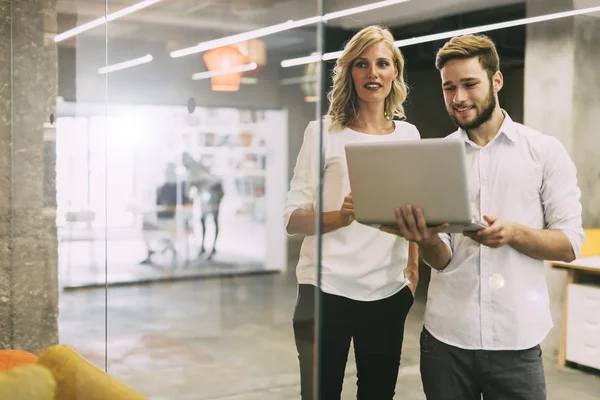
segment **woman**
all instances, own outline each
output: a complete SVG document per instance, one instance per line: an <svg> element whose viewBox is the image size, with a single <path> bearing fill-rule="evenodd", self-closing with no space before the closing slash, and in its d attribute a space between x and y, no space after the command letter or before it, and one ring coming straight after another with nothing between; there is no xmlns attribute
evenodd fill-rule
<svg viewBox="0 0 600 400"><path fill-rule="evenodd" d="M419 139L420 135L414 125L394 120L404 118L403 105L408 91L403 78L404 60L399 50L393 45L394 39L389 31L375 25L359 31L347 44L333 72L333 88L329 94L330 106L327 117L323 119L324 155L323 212L321 306L322 319L321 332L322 337L319 400L340 399L345 369L351 338L354 344L358 381L358 398L384 400L393 398L400 361L405 319L412 304L418 277L418 248L401 238L355 222L346 165L344 145L355 142L390 141ZM317 216L315 210L318 192L319 160L319 125L313 121L308 125L291 182L284 213L285 225L289 235L305 234L297 267L298 297L293 319L294 333L300 361L302 399L313 399L313 361L315 314L314 300L317 282L316 225Z"/></svg>

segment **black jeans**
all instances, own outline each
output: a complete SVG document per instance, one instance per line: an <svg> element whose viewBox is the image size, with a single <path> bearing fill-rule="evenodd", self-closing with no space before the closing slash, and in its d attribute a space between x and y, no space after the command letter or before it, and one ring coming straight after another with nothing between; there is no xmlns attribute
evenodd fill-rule
<svg viewBox="0 0 600 400"><path fill-rule="evenodd" d="M405 320L414 300L410 290L407 286L393 296L381 300L368 302L358 301L322 292L321 310L322 314L322 335L320 379L320 389L318 398L314 399L313 376L315 369L314 356L315 342L314 338L315 318L315 286L301 284L298 290L298 297L293 320L295 339L299 356L302 400L336 400L340 399L351 338L354 343L358 383L357 398L363 400L393 400L400 362Z"/></svg>
<svg viewBox="0 0 600 400"><path fill-rule="evenodd" d="M526 350L504 351L467 350L448 345L436 339L424 328L420 337L421 354L421 377L425 394L428 400L480 400L483 395L483 400L546 400L546 389L541 349L539 345Z"/></svg>

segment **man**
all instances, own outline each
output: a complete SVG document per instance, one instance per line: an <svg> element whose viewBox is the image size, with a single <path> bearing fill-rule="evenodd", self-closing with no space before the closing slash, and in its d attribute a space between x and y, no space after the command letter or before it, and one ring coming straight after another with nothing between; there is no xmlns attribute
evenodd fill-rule
<svg viewBox="0 0 600 400"><path fill-rule="evenodd" d="M216 252L216 245L219 233L219 216L220 206L224 195L223 186L220 178L213 174L201 161L197 160L188 152L182 153L182 163L187 170L188 176L188 185L193 198L197 196L200 202L201 213L200 222L201 222L202 236L198 257L201 257L206 251L205 247L206 231L206 221L208 216L212 215L215 227L213 246L211 251L208 255L207 260L211 262Z"/></svg>
<svg viewBox="0 0 600 400"><path fill-rule="evenodd" d="M447 224L428 229L423 209L409 205L404 206L405 218L400 209L396 209L397 227L381 229L398 234L419 245L421 258L438 272L432 273L421 340L421 374L425 393L429 400L461 399L528 400L546 399L546 389L540 344L552 326L543 260L573 261L578 255L584 238L581 217L580 191L577 186L576 169L563 146L556 139L514 122L498 103L498 93L503 85L503 76L499 69L499 58L494 44L489 38L479 35L468 35L453 38L440 49L436 58L436 67L441 73L443 93L448 113L459 129L447 137L464 139L472 207L477 219L485 220L489 226L480 232L448 235L441 233Z"/></svg>
<svg viewBox="0 0 600 400"><path fill-rule="evenodd" d="M140 264L153 265L153 255L158 251L152 248L152 242L157 241L162 245L159 252L164 253L167 251L172 251L174 257L177 252L176 245L178 231L176 213L177 205L179 201L185 207L182 209L185 231L189 231L189 215L191 211L191 202L187 194L184 182L178 181L175 163L168 162L166 166L165 175L165 182L157 188L156 192L155 203L157 210L152 212L143 214L143 237L147 252L146 258L140 262ZM181 197L178 201L178 187Z"/></svg>

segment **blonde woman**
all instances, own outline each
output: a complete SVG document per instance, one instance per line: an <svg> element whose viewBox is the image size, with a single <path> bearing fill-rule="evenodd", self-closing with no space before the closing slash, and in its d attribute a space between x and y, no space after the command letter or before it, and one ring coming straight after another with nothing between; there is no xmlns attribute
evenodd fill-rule
<svg viewBox="0 0 600 400"><path fill-rule="evenodd" d="M393 44L394 39L389 30L372 25L360 31L347 43L334 69L329 112L323 121L324 151L323 234L319 239L315 234L317 217L315 210L318 190L319 156L319 123L311 122L306 129L303 144L297 159L284 213L285 225L289 235L305 234L297 267L298 297L293 319L293 326L300 364L302 400L312 399L316 392L313 387L315 310L314 301L317 282L317 240L322 240L322 305L320 387L318 400L340 399L345 369L351 340L355 350L359 398L383 400L393 399L400 360L405 320L413 301L418 277L418 248L403 238L354 222L352 201L347 173L344 147L347 143L419 139L420 135L414 125L398 120L404 118L403 104L408 93L403 77L404 62L402 54Z"/></svg>

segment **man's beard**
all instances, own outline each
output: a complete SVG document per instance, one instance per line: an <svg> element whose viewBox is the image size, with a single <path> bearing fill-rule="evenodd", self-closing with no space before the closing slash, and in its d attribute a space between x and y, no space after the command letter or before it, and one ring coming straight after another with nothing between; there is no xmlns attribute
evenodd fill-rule
<svg viewBox="0 0 600 400"><path fill-rule="evenodd" d="M493 88L490 81L490 90L487 97L482 111L476 115L475 119L471 122L467 123L460 123L458 119L454 114L454 109L452 105L450 110L447 110L454 124L460 128L467 130L473 129L477 128L486 122L491 119L493 112L496 107L497 103L496 99L494 95Z"/></svg>

